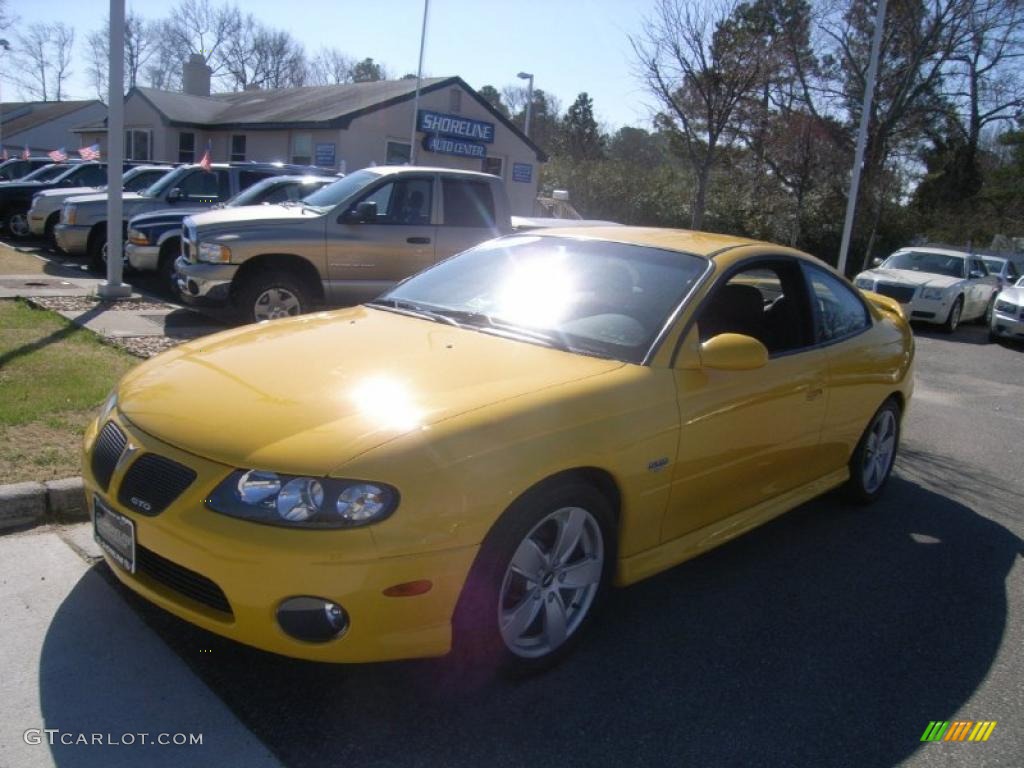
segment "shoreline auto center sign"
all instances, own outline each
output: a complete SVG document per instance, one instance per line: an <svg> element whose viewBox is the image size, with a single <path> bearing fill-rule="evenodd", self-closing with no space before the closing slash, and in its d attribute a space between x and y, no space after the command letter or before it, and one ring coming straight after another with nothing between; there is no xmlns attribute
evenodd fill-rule
<svg viewBox="0 0 1024 768"><path fill-rule="evenodd" d="M486 144L494 143L495 127L494 123L466 118L460 116L435 112L427 110L419 110L417 118L417 130L425 134L422 144L425 150L438 153L478 158L486 157Z"/></svg>

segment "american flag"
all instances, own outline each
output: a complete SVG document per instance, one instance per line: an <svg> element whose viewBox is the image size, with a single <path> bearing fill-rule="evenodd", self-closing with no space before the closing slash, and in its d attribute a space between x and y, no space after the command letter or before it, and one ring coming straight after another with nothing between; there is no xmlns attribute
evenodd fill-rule
<svg viewBox="0 0 1024 768"><path fill-rule="evenodd" d="M2 157L3 161L6 161L10 159L6 148L3 148L2 153Z"/></svg>
<svg viewBox="0 0 1024 768"><path fill-rule="evenodd" d="M22 159L26 160L30 159L31 156L30 151L28 146L25 146L24 150L21 156Z"/></svg>
<svg viewBox="0 0 1024 768"><path fill-rule="evenodd" d="M95 144L88 147L83 147L78 150L78 152L81 158L86 161L91 161L100 160L101 156L99 144Z"/></svg>
<svg viewBox="0 0 1024 768"><path fill-rule="evenodd" d="M64 147L57 150L54 150L48 153L48 157L55 162L62 162L67 160L67 155Z"/></svg>
<svg viewBox="0 0 1024 768"><path fill-rule="evenodd" d="M212 170L211 156L212 142L209 140L204 154L199 162L199 165L203 170L208 172Z"/></svg>

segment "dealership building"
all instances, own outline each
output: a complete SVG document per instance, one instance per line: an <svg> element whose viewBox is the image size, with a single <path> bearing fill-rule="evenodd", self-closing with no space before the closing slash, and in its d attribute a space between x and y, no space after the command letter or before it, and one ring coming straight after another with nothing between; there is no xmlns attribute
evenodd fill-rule
<svg viewBox="0 0 1024 768"><path fill-rule="evenodd" d="M127 159L197 162L209 145L213 161L280 161L320 166L346 172L373 165L409 163L412 151L413 117L416 83L413 79L210 94L210 69L195 55L183 69L183 93L140 87L131 88L125 102L125 150ZM416 164L489 172L504 178L514 214L532 215L537 191L539 165L547 159L543 151L459 77L422 79L416 119ZM105 121L77 127L83 147L97 143L105 150L107 139Z"/></svg>

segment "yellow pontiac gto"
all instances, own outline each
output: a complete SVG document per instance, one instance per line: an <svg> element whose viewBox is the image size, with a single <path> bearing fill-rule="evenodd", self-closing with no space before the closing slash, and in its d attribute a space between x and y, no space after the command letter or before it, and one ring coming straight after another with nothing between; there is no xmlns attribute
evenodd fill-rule
<svg viewBox="0 0 1024 768"><path fill-rule="evenodd" d="M913 382L913 336L896 301L859 292L822 262L789 248L695 232L593 226L495 239L432 267L364 306L249 326L195 341L153 359L125 375L84 437L84 474L98 539L117 578L153 602L207 630L277 653L321 661L352 662L442 655L453 649L472 660L530 669L556 660L578 640L611 584L628 585L703 552L841 484L865 503L880 495L891 471Z"/></svg>

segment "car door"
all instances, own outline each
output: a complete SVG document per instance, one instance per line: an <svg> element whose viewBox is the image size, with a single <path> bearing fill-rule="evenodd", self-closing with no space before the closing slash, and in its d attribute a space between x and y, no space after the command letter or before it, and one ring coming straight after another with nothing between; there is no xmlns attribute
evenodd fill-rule
<svg viewBox="0 0 1024 768"><path fill-rule="evenodd" d="M435 263L436 217L434 209L437 195L434 175L412 175L388 176L343 210L338 209L328 215L325 232L330 295L335 303L357 303L375 297L392 285ZM361 203L372 203L376 211L369 219L355 220L356 210Z"/></svg>
<svg viewBox="0 0 1024 768"><path fill-rule="evenodd" d="M441 176L441 217L437 232L436 260L441 260L499 235L495 222L495 203L491 184L485 181L463 178Z"/></svg>
<svg viewBox="0 0 1024 768"><path fill-rule="evenodd" d="M758 338L770 352L767 364L755 370L712 370L693 363L677 357L676 379L681 426L668 512L662 528L662 541L670 540L713 524L808 483L826 473L826 465L817 452L826 405L827 355L814 341L813 316L797 259L772 257L748 260L720 279L697 313L695 329L688 338L694 346L722 333L738 333Z"/></svg>
<svg viewBox="0 0 1024 768"><path fill-rule="evenodd" d="M181 180L176 189L180 190L181 195L176 202L185 204L190 207L207 208L224 201L230 197L230 182L228 173L226 169L213 169L209 171L197 169Z"/></svg>
<svg viewBox="0 0 1024 768"><path fill-rule="evenodd" d="M982 259L971 256L968 266L967 293L970 297L970 314L965 305L964 319L972 319L982 316L986 312L989 302L994 294L998 289L998 279L990 274Z"/></svg>

